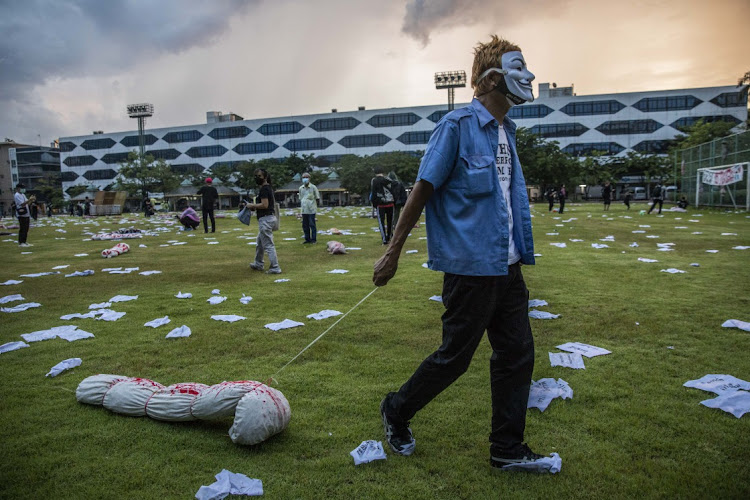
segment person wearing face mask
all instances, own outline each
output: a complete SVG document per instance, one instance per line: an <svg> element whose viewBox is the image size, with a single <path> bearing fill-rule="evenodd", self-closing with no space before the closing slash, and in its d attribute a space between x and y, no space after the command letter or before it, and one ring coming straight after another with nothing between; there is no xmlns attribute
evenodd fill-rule
<svg viewBox="0 0 750 500"><path fill-rule="evenodd" d="M530 212L524 177L516 148L516 124L506 116L512 106L533 101L531 82L534 78L518 46L495 36L476 47L471 80L475 97L469 106L448 113L436 126L425 151L413 190L404 207L393 237L385 253L374 265L373 283L383 287L396 273L399 256L409 233L425 206L428 244L428 268L444 272L442 297L446 310L442 317L442 345L424 360L407 382L396 392L387 393L380 406L387 442L396 454L412 455L416 443L408 423L418 412L466 371L486 330L493 353L490 360L492 419L490 438L490 465L497 470L507 465L538 462L543 457L535 453L524 443L525 422L534 362L534 344L528 316L528 293L521 270L521 264L534 265L534 251Z"/></svg>
<svg viewBox="0 0 750 500"><path fill-rule="evenodd" d="M28 199L25 195L26 190L24 184L18 183L15 189L14 199L16 214L19 222L18 245L21 247L28 247L33 246L27 243L27 238L30 225L30 205L34 204L36 199L34 195L31 195Z"/></svg>
<svg viewBox="0 0 750 500"><path fill-rule="evenodd" d="M310 174L305 172L302 176L302 184L299 189L299 195L301 206L302 222L305 242L304 240L303 244L313 244L317 243L317 235L316 220L317 204L320 200L320 194L317 187L310 182Z"/></svg>
<svg viewBox="0 0 750 500"><path fill-rule="evenodd" d="M259 230L257 238L256 253L254 262L250 264L250 268L257 271L263 271L264 267L264 253L268 254L270 266L265 274L279 274L282 272L278 262L273 237L273 229L276 223L274 191L271 186L271 177L265 169L257 169L254 174L256 183L259 187L258 196L254 199L255 203L246 203L249 209L257 212L257 217L259 225Z"/></svg>

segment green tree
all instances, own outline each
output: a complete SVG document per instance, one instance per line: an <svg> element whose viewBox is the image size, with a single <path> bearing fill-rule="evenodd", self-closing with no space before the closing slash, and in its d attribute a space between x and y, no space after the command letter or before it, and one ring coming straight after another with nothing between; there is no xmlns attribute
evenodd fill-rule
<svg viewBox="0 0 750 500"><path fill-rule="evenodd" d="M78 184L67 188L65 192L72 198L77 196L87 191L87 186L82 184Z"/></svg>
<svg viewBox="0 0 750 500"><path fill-rule="evenodd" d="M527 183L539 185L543 191L550 186L556 188L563 184L570 185L580 177L582 169L581 163L576 159L563 152L559 147L559 143L555 141L548 141L533 133L528 129L521 127L516 130L516 143L519 159L523 169L525 179Z"/></svg>
<svg viewBox="0 0 750 500"><path fill-rule="evenodd" d="M374 162L371 157L361 157L354 155L344 155L331 167L339 176L342 187L351 193L361 195L365 200L369 200L370 182L374 174Z"/></svg>
<svg viewBox="0 0 750 500"><path fill-rule="evenodd" d="M234 170L231 166L224 164L221 164L212 166L210 169L212 176L219 179L222 183L227 184L232 183L233 173L234 175Z"/></svg>
<svg viewBox="0 0 750 500"><path fill-rule="evenodd" d="M55 208L59 208L63 206L64 198L62 188L60 183L55 181L50 177L45 177L37 183L35 190L39 192L41 199L45 200Z"/></svg>
<svg viewBox="0 0 750 500"><path fill-rule="evenodd" d="M700 120L691 126L681 128L682 134L676 136L671 151L683 149L699 145L731 134L731 130L736 126L731 123L722 121L710 122L706 122Z"/></svg>
<svg viewBox="0 0 750 500"><path fill-rule="evenodd" d="M175 173L164 160L156 160L148 153L141 162L138 153L132 152L128 155L128 160L120 165L119 173L116 184L117 190L126 190L131 196L139 193L144 197L147 191L166 192L176 189L183 178Z"/></svg>
<svg viewBox="0 0 750 500"><path fill-rule="evenodd" d="M256 163L256 168L261 168L267 171L271 176L272 184L274 188L279 188L292 180L293 174L291 174L289 169L284 160L272 159L262 159Z"/></svg>
<svg viewBox="0 0 750 500"><path fill-rule="evenodd" d="M416 155L408 152L389 152L372 156L370 160L372 166L379 165L383 167L387 173L394 172L402 183L408 186L414 184L419 168L423 153L418 151Z"/></svg>

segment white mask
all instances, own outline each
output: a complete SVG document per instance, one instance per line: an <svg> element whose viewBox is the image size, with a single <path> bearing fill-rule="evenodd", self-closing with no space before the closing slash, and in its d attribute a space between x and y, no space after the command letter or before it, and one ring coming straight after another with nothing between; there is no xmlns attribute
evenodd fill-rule
<svg viewBox="0 0 750 500"><path fill-rule="evenodd" d="M525 60L520 51L505 52L501 57L501 62L502 68L490 68L479 76L477 83L493 71L502 74L503 78L499 81L495 88L508 98L512 103L517 105L526 102L533 102L534 98L531 82L536 78L527 68Z"/></svg>

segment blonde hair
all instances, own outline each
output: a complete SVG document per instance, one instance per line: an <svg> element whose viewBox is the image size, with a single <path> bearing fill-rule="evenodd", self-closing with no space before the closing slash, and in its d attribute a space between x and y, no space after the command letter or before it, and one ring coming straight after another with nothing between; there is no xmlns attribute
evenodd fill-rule
<svg viewBox="0 0 750 500"><path fill-rule="evenodd" d="M484 78L482 82L478 82L480 75L489 68L501 68L501 58L504 53L521 50L517 45L507 40L500 38L496 35L492 35L491 40L487 43L478 43L474 50L474 63L473 61L471 84L475 95L480 95L490 90L484 87L490 86Z"/></svg>

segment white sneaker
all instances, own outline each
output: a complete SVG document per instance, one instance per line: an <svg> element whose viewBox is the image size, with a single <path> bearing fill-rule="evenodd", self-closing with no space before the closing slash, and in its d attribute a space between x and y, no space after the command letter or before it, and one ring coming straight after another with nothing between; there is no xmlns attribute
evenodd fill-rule
<svg viewBox="0 0 750 500"><path fill-rule="evenodd" d="M23 243L18 245L21 247L30 247L34 245L32 245L27 243Z"/></svg>

